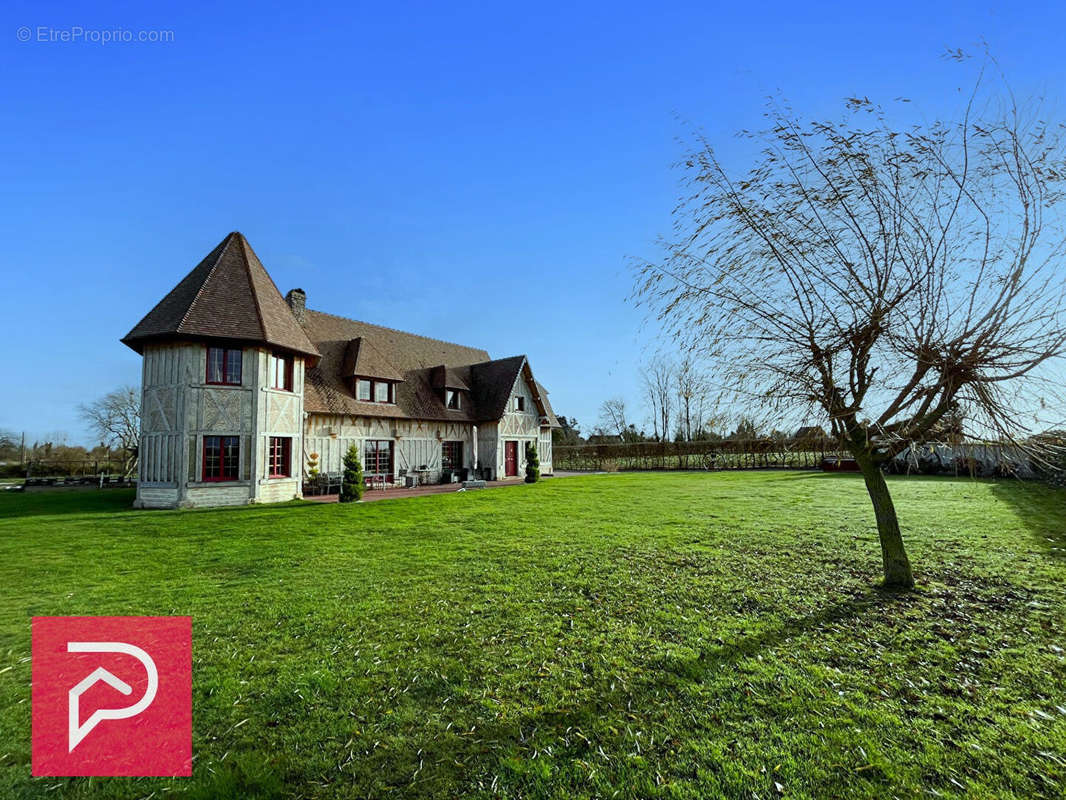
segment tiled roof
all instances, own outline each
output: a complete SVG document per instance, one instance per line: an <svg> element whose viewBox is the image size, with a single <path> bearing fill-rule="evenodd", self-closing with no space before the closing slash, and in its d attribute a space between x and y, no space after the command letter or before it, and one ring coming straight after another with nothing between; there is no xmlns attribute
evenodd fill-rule
<svg viewBox="0 0 1066 800"><path fill-rule="evenodd" d="M470 387L465 377L460 370L452 368L442 364L432 369L432 386L436 389L444 389L444 388L469 391Z"/></svg>
<svg viewBox="0 0 1066 800"><path fill-rule="evenodd" d="M321 361L307 372L304 403L308 413L330 413L378 417L477 422L498 420L506 410L507 400L520 371L529 369L526 357L520 356L492 361L486 351L319 312L306 310L303 327L322 355ZM358 375L394 380L391 370L402 379L396 385L395 404L381 404L358 401L355 396L351 379ZM446 409L441 389L445 386L468 390L460 410ZM550 424L558 426L544 392L540 389Z"/></svg>
<svg viewBox="0 0 1066 800"><path fill-rule="evenodd" d="M307 412L415 419L478 422L499 420L506 411L507 401L519 375L523 373L550 425L559 426L543 389L534 379L525 355L492 361L486 351L306 309L299 321L243 235L233 231L135 326L122 341L139 353L147 341L171 339L228 339L243 343L260 343L308 356L304 403ZM396 382L395 404L380 404L356 400L354 381L361 376ZM445 408L443 388L462 390L461 409Z"/></svg>
<svg viewBox="0 0 1066 800"><path fill-rule="evenodd" d="M145 342L170 338L226 339L265 344L307 356L313 360L319 353L297 321L275 285L244 236L238 232L231 232L121 340L137 352L142 352Z"/></svg>
<svg viewBox="0 0 1066 800"><path fill-rule="evenodd" d="M305 409L310 412L405 418L475 421L479 418L469 403L459 410L446 410L439 392L433 390L431 373L434 367L444 364L455 369L490 360L486 351L340 317L308 309L305 313L304 328L323 356L320 362L308 371L305 393ZM355 371L351 362L361 364L364 354L372 353L375 373L384 371L382 364L404 379L396 384L396 405L361 402L356 399L348 378L364 372ZM369 375L391 379L391 375ZM352 346L353 340L359 340L358 345ZM349 348L358 350L354 355Z"/></svg>
<svg viewBox="0 0 1066 800"><path fill-rule="evenodd" d="M500 419L506 411L507 402L520 372L526 361L526 357L521 355L479 364L472 368L471 373L473 394L477 397L481 418L488 420Z"/></svg>
<svg viewBox="0 0 1066 800"><path fill-rule="evenodd" d="M402 380L402 375L370 340L362 337L352 338L346 347L340 374L341 378L367 377L395 381Z"/></svg>

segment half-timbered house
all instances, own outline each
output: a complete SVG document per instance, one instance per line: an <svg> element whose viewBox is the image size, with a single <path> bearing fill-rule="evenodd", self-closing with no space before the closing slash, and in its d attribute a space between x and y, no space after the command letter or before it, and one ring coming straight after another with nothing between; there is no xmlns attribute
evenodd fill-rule
<svg viewBox="0 0 1066 800"><path fill-rule="evenodd" d="M493 360L485 349L469 347L312 310L303 291L296 288L283 297L244 237L232 232L121 340L142 355L142 414L137 501L138 507L181 507L273 502L301 497L311 464L325 474L340 472L344 453L356 444L368 480L388 485L411 479L425 483L458 478L517 479L524 473L527 442L536 445L543 474L552 472L551 428L558 426L545 390L535 379L529 360L523 355Z"/></svg>

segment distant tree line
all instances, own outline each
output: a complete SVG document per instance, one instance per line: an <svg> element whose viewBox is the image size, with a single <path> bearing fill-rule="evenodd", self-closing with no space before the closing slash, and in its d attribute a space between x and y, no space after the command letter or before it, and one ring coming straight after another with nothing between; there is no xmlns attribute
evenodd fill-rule
<svg viewBox="0 0 1066 800"><path fill-rule="evenodd" d="M38 475L80 474L101 471L131 476L136 469L140 429L140 391L134 386L123 386L89 403L79 405L78 412L99 442L88 447L68 444L66 433L56 432L28 441L25 434L7 430L0 430L0 476L15 477L29 474Z"/></svg>

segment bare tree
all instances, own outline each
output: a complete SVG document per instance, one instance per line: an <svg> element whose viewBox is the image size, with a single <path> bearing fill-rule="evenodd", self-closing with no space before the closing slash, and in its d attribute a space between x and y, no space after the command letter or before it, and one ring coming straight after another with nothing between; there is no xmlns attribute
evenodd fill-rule
<svg viewBox="0 0 1066 800"><path fill-rule="evenodd" d="M0 460L9 461L20 460L21 455L20 436L12 431L0 430Z"/></svg>
<svg viewBox="0 0 1066 800"><path fill-rule="evenodd" d="M626 416L625 400L621 397L614 397L606 400L601 404L599 423L603 430L617 435L624 441L628 426Z"/></svg>
<svg viewBox="0 0 1066 800"><path fill-rule="evenodd" d="M668 441L673 420L674 378L676 368L672 360L663 354L656 354L642 370L641 375L645 395L651 414L654 435L657 441Z"/></svg>
<svg viewBox="0 0 1066 800"><path fill-rule="evenodd" d="M676 338L711 361L716 381L731 390L736 402L820 415L857 458L877 519L886 587L913 587L913 575L881 465L947 419L963 420L974 434L1019 439L1062 405L1053 376L1066 352L1064 238L1050 211L1060 200L1064 160L1056 126L1039 119L1038 106L1022 108L1014 99L987 98L981 76L958 119L895 130L883 109L864 98L851 98L842 121L804 123L786 106L771 104L768 130L748 135L762 145L762 155L747 176L730 176L707 141L700 136L684 161L689 192L676 213L676 236L661 262L640 264L637 294Z"/></svg>
<svg viewBox="0 0 1066 800"><path fill-rule="evenodd" d="M133 386L124 386L113 391L91 403L79 405L78 409L81 416L96 434L111 447L117 448L122 452L124 460L124 473L127 477L132 474L136 462L139 443L140 427L140 391Z"/></svg>
<svg viewBox="0 0 1066 800"><path fill-rule="evenodd" d="M677 369L675 375L678 403L678 427L684 440L692 441L695 433L701 436L705 425L704 417L708 410L709 396L709 385L707 376L697 368L690 356L685 358Z"/></svg>

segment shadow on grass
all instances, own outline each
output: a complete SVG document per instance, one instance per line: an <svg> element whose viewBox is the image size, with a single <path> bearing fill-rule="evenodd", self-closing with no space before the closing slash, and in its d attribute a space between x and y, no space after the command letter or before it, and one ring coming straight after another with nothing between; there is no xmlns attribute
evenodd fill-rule
<svg viewBox="0 0 1066 800"><path fill-rule="evenodd" d="M473 776L507 775L509 791L538 793L536 770L523 771L539 749L542 754L545 742L551 742L552 758L559 764L572 764L583 760L599 762L604 746L613 749L626 746L621 740L610 744L602 735L613 729L603 721L611 708L628 719L654 719L673 703L682 708L689 700L691 688L794 637L815 635L826 627L870 617L890 617L893 609L914 601L915 596L870 589L850 599L843 600L814 613L785 620L781 624L731 641L687 659L653 661L642 673L642 678L622 688L608 671L583 688L583 700L563 707L545 707L508 717L479 721L476 730L420 740L404 747L403 752L370 752L373 767L369 771L380 782L371 791L401 791L410 787L411 772L420 772L426 794L460 788ZM676 745L663 741L660 751L645 749L645 758L671 760L668 748ZM586 739L583 732L600 732L600 738ZM421 764L434 765L421 773ZM436 713L436 705L426 713Z"/></svg>
<svg viewBox="0 0 1066 800"><path fill-rule="evenodd" d="M236 514L261 512L265 509L307 510L337 506L332 504L299 500L281 503L207 507L191 509L135 509L133 505L135 498L135 489L123 489L73 488L69 489L45 489L22 492L6 492L0 495L0 519L77 515L84 518L96 515L143 514L161 518L167 515L177 515L207 513Z"/></svg>
<svg viewBox="0 0 1066 800"><path fill-rule="evenodd" d="M992 483L994 496L1009 505L1034 539L1053 557L1066 560L1066 489L1054 488L1041 483L1007 480Z"/></svg>
<svg viewBox="0 0 1066 800"><path fill-rule="evenodd" d="M662 665L665 669L684 678L695 680L701 680L713 671L759 655L762 650L776 647L794 638L876 612L882 618L889 614L893 608L901 607L913 601L915 596L911 593L891 591L878 587L872 587L851 599L841 601L812 614L788 619L778 625L704 651L698 656Z"/></svg>
<svg viewBox="0 0 1066 800"><path fill-rule="evenodd" d="M5 492L0 495L0 519L43 516L113 514L133 511L132 505L135 497L135 489L102 489L84 488L30 490L21 492Z"/></svg>

